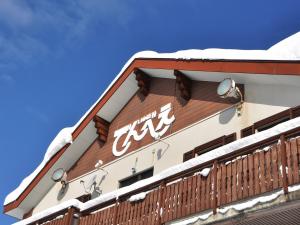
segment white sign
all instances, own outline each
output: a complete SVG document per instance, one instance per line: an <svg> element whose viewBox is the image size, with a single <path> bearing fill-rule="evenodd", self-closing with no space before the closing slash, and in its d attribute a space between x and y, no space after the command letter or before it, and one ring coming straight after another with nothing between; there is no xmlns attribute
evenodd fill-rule
<svg viewBox="0 0 300 225"><path fill-rule="evenodd" d="M175 117L173 114L169 119L169 114L171 111L171 103L162 106L157 117L157 111L152 112L138 120L134 121L133 123L119 129L114 132L115 139L112 148L112 153L116 156L122 156L127 151L131 144L131 136L136 141L142 140L149 131L150 135L155 139L159 138L159 137L163 136L175 119ZM126 136L125 140L122 145L122 149L117 149L118 141L123 135L127 135ZM158 117L159 123L155 129L153 124L152 119ZM139 134L136 130L136 125L144 123Z"/></svg>

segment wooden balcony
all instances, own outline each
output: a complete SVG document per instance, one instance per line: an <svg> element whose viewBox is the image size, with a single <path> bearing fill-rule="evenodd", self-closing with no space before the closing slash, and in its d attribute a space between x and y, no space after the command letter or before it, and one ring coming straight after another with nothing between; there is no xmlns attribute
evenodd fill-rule
<svg viewBox="0 0 300 225"><path fill-rule="evenodd" d="M212 169L208 176L202 176L198 173L202 167L189 172L195 174L178 174L178 177L164 181L157 187L151 190L143 201L131 203L126 199L130 196L124 196L117 202L105 209L96 212L90 211L82 212L79 225L106 224L137 224L161 224L207 210L215 212L217 208L222 207L237 201L253 197L280 189L284 189L286 194L288 185L293 185L299 183L299 164L300 138L296 138L285 141L285 145L277 144L273 144L268 148L262 149L257 147L240 152L240 156L234 155L230 157L222 158L204 167L211 166ZM285 140L283 134L280 140ZM261 143L263 148L267 143ZM286 171L281 168L287 168Z"/></svg>
<svg viewBox="0 0 300 225"><path fill-rule="evenodd" d="M300 127L285 133L254 144L246 148L238 150L233 153L190 169L163 180L122 196L117 200L110 201L84 211L79 212L74 208L61 212L30 224L39 224L56 225L73 224L74 221L80 225L94 225L98 224L111 225L116 224L123 225L127 224L138 225L142 224L153 225L163 224L171 221L205 211L210 211L216 213L217 209L241 200L252 198L268 192L283 189L286 194L288 191L288 186L300 183L299 171L300 155L300 136ZM147 192L146 197L142 200L135 202L129 202L128 197L141 192ZM198 173L204 168L211 168L209 175L205 176Z"/></svg>

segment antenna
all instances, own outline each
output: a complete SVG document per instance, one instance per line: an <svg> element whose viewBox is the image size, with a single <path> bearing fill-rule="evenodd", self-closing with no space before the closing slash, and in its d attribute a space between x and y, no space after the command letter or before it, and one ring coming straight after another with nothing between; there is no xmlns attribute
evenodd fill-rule
<svg viewBox="0 0 300 225"><path fill-rule="evenodd" d="M86 193L89 194L90 194L94 185L95 187L97 183L96 182L97 175L93 175L95 176L91 177L87 183L87 185L85 185L85 181L81 180L80 182L83 186Z"/></svg>

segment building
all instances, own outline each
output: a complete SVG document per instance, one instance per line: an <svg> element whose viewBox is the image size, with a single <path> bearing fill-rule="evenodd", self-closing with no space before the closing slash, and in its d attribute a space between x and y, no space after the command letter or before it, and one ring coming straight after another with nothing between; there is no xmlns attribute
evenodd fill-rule
<svg viewBox="0 0 300 225"><path fill-rule="evenodd" d="M300 116L300 32L264 51L221 50L217 49L183 51L171 54L159 54L152 52L138 53L130 59L115 79L99 99L74 127L63 129L53 141L46 152L44 160L34 172L21 183L17 189L7 196L4 205L4 213L19 218L18 224L47 224L51 225L74 224L86 225L97 224L236 224L282 223L296 224L300 216L299 188Z"/></svg>

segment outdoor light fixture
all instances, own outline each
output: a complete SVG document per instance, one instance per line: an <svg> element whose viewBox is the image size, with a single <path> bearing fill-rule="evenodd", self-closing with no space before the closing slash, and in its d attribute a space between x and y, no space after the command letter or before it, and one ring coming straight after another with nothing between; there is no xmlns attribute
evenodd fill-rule
<svg viewBox="0 0 300 225"><path fill-rule="evenodd" d="M227 78L220 82L217 89L217 93L221 98L225 98L232 97L238 99L240 99L240 101L238 105L236 107L238 115L241 115L241 111L243 100L243 96L241 92L237 86L234 80L230 78Z"/></svg>
<svg viewBox="0 0 300 225"><path fill-rule="evenodd" d="M53 173L51 179L55 182L61 182L63 190L66 187L67 183L67 175L66 171L62 168L58 168L60 169L56 169Z"/></svg>

